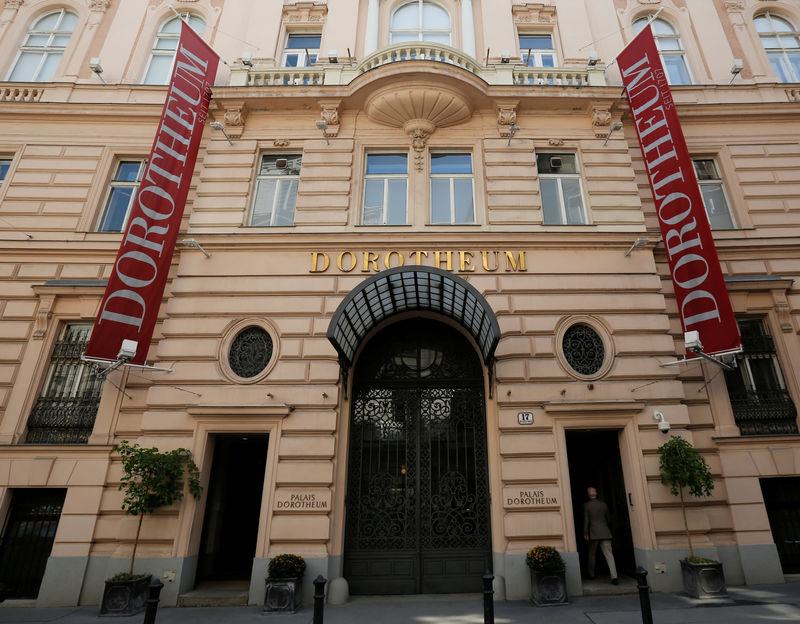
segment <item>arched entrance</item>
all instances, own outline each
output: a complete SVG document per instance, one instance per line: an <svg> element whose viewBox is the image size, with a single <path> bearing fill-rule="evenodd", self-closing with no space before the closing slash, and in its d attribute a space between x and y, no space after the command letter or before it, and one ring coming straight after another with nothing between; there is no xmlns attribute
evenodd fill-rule
<svg viewBox="0 0 800 624"><path fill-rule="evenodd" d="M491 564L490 520L483 371L479 355L463 335L444 323L426 319L412 319L392 324L376 334L365 346L354 370L350 427L344 570L352 594L391 594L480 592L482 574Z"/></svg>

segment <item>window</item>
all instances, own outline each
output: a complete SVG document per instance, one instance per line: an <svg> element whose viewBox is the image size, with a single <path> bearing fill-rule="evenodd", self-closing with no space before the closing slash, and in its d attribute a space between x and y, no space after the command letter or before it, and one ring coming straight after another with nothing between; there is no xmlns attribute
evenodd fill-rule
<svg viewBox="0 0 800 624"><path fill-rule="evenodd" d="M557 66L556 55L551 34L519 34L519 42L520 54L527 67L544 67L549 68Z"/></svg>
<svg viewBox="0 0 800 624"><path fill-rule="evenodd" d="M143 80L143 84L161 85L168 84L180 36L181 26L181 21L186 20L191 27L202 36L205 29L205 21L195 14L185 13L180 18L176 16L163 24L156 37L146 71Z"/></svg>
<svg viewBox="0 0 800 624"><path fill-rule="evenodd" d="M0 157L0 187L2 187L3 182L7 175L11 165L11 158L4 158Z"/></svg>
<svg viewBox="0 0 800 624"><path fill-rule="evenodd" d="M118 163L112 179L101 218L96 231L105 232L120 232L125 228L130 210L141 180L146 160L123 160Z"/></svg>
<svg viewBox="0 0 800 624"><path fill-rule="evenodd" d="M743 352L736 355L737 365L733 371L725 371L726 382L733 413L742 435L777 434L798 434L795 407L786 389L772 338L768 332L765 323L760 319L740 319L738 323L742 340Z"/></svg>
<svg viewBox="0 0 800 624"><path fill-rule="evenodd" d="M431 154L431 224L470 224L475 222L472 167L470 154L447 153Z"/></svg>
<svg viewBox="0 0 800 624"><path fill-rule="evenodd" d="M51 80L58 66L78 19L77 15L62 9L47 14L38 19L30 28L21 47L17 58L7 80L14 81L46 82Z"/></svg>
<svg viewBox="0 0 800 624"><path fill-rule="evenodd" d="M667 21L656 19L651 22L653 35L670 85L688 85L693 83L688 70L680 38L676 30ZM644 17L634 22L633 27L636 34L642 31L648 22L648 18Z"/></svg>
<svg viewBox="0 0 800 624"><path fill-rule="evenodd" d="M426 41L450 45L451 41L450 34L450 17L446 10L437 4L417 0L402 6L393 13L391 20L390 44L411 41Z"/></svg>
<svg viewBox="0 0 800 624"><path fill-rule="evenodd" d="M735 227L728 204L719 172L714 159L693 159L694 167L701 192L706 212L712 229L716 230L731 229Z"/></svg>
<svg viewBox="0 0 800 624"><path fill-rule="evenodd" d="M257 177L255 197L249 225L254 226L293 226L296 198L302 157L298 154L293 155L266 155L262 156L259 172Z"/></svg>
<svg viewBox="0 0 800 624"><path fill-rule="evenodd" d="M755 17L754 22L764 48L775 72L781 82L800 82L800 32L787 20L767 12Z"/></svg>
<svg viewBox="0 0 800 624"><path fill-rule="evenodd" d="M91 433L100 399L104 380L93 367L80 359L85 350L93 325L86 323L73 323L65 326L57 341L50 359L50 364L44 389L38 399L29 419L26 443L43 444L52 443L57 444L86 443Z"/></svg>
<svg viewBox="0 0 800 624"><path fill-rule="evenodd" d="M582 190L576 155L568 153L546 153L537 155L537 166L539 173L543 212L543 224L548 225L579 225L587 222L583 205Z"/></svg>
<svg viewBox="0 0 800 624"><path fill-rule="evenodd" d="M406 204L408 175L406 154L367 154L362 225L403 225L407 223L406 216Z"/></svg>
<svg viewBox="0 0 800 624"><path fill-rule="evenodd" d="M317 60L321 39L321 34L289 34L287 40L286 47L284 51L283 62L283 67L307 67L313 65Z"/></svg>

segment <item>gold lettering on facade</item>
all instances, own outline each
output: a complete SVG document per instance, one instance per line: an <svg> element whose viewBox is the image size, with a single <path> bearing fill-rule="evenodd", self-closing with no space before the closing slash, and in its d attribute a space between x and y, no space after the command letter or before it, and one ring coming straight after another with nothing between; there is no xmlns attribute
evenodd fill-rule
<svg viewBox="0 0 800 624"><path fill-rule="evenodd" d="M488 263L488 256L489 252L481 250L482 260L482 265L484 269L489 272L497 271L498 265L498 251L491 252L494 254L494 268L489 268Z"/></svg>
<svg viewBox="0 0 800 624"><path fill-rule="evenodd" d="M435 251L434 254L434 266L437 268L442 268L441 265L443 261L442 257L442 253L446 254L446 270L452 271L452 251L443 252Z"/></svg>
<svg viewBox="0 0 800 624"><path fill-rule="evenodd" d="M518 259L515 260L513 253L509 251L505 251L506 263L506 272L514 272L518 271L523 272L526 270L525 265L525 261L524 252L520 251L519 254ZM519 269L517 268L519 265Z"/></svg>
<svg viewBox="0 0 800 624"><path fill-rule="evenodd" d="M327 254L323 252L311 252L312 256L310 273L323 272L329 268L330 260ZM322 260L322 267L319 266L319 261Z"/></svg>
<svg viewBox="0 0 800 624"><path fill-rule="evenodd" d="M417 258L415 264L420 265L422 265L422 257L427 257L429 252L425 251L415 250L417 251L410 251L409 256L413 258L415 255Z"/></svg>
<svg viewBox="0 0 800 624"><path fill-rule="evenodd" d="M470 264L474 255L473 252L467 251L458 251L460 260L459 267L460 272L474 272L476 268Z"/></svg>
<svg viewBox="0 0 800 624"><path fill-rule="evenodd" d="M387 252L384 257L384 264L385 268L393 268L391 264L391 257L396 254L398 260L395 266L404 266L404 259L402 255L399 251L393 250Z"/></svg>
<svg viewBox="0 0 800 624"><path fill-rule="evenodd" d="M362 252L363 258L363 265L362 272L370 272L371 269L376 272L379 270L377 261L379 257L378 252L368 251L366 252Z"/></svg>
<svg viewBox="0 0 800 624"><path fill-rule="evenodd" d="M352 252L348 251L343 251L338 255L337 260L337 266L340 271L346 272L350 272L355 268L357 261L355 256ZM351 262L349 268L344 268L343 263L343 259L345 255L351 256L350 257Z"/></svg>

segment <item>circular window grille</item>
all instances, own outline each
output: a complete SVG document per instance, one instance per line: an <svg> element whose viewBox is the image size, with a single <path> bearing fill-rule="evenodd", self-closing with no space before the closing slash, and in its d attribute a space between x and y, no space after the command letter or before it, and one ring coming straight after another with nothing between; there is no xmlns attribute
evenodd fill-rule
<svg viewBox="0 0 800 624"><path fill-rule="evenodd" d="M269 333L261 327L251 326L240 332L234 339L231 344L229 356L229 364L232 371L241 378L251 378L256 376L264 370L272 357L273 349L273 342Z"/></svg>
<svg viewBox="0 0 800 624"><path fill-rule="evenodd" d="M593 375L601 369L605 359L605 348L602 340L596 331L586 324L578 323L566 330L563 336L562 345L564 356L571 367L581 375Z"/></svg>

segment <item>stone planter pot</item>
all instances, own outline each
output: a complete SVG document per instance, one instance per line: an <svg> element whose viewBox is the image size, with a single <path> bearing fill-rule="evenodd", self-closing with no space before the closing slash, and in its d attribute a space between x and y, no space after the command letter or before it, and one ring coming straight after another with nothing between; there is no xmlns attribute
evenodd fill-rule
<svg viewBox="0 0 800 624"><path fill-rule="evenodd" d="M538 606L554 606L567 604L567 595L565 571L538 571L531 569L531 601Z"/></svg>
<svg viewBox="0 0 800 624"><path fill-rule="evenodd" d="M145 610L148 591L152 578L151 574L143 578L132 580L106 580L99 616L132 616Z"/></svg>
<svg viewBox="0 0 800 624"><path fill-rule="evenodd" d="M707 598L713 598L727 595L725 580L721 562L705 563L693 563L681 560L681 565L684 589L687 594L693 597L702 599Z"/></svg>
<svg viewBox="0 0 800 624"><path fill-rule="evenodd" d="M295 613L301 605L301 594L302 578L274 579L267 578L266 581L266 588L264 606L264 611L270 613Z"/></svg>

